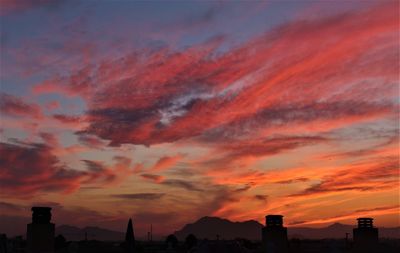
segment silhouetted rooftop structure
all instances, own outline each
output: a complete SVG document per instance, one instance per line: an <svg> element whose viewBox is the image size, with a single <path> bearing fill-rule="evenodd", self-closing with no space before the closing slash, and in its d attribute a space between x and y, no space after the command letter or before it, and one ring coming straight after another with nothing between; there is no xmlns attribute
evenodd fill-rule
<svg viewBox="0 0 400 253"><path fill-rule="evenodd" d="M283 216L281 215L267 215L266 218L266 226L269 227L283 227Z"/></svg>
<svg viewBox="0 0 400 253"><path fill-rule="evenodd" d="M288 253L288 243L287 228L283 227L283 215L266 215L266 226L262 230L262 245L264 253Z"/></svg>
<svg viewBox="0 0 400 253"><path fill-rule="evenodd" d="M32 223L39 224L46 224L50 223L51 217L51 208L49 207L33 207L31 208L32 214Z"/></svg>
<svg viewBox="0 0 400 253"><path fill-rule="evenodd" d="M55 225L49 221L51 221L51 207L31 207L32 215L32 223L27 225L27 252L32 253L54 253L54 243Z"/></svg>
<svg viewBox="0 0 400 253"><path fill-rule="evenodd" d="M357 219L358 223L358 228L372 228L373 226L373 218L359 218Z"/></svg>
<svg viewBox="0 0 400 253"><path fill-rule="evenodd" d="M353 230L354 245L353 250L355 252L360 252L366 253L373 252L377 252L378 244L379 240L378 239L378 229L373 227L373 218L359 218L357 219L358 223L358 227L354 229Z"/></svg>

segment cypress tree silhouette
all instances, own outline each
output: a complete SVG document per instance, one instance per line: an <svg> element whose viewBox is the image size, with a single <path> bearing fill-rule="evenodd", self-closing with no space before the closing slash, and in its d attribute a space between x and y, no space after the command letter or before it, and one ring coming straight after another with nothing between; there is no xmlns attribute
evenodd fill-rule
<svg viewBox="0 0 400 253"><path fill-rule="evenodd" d="M132 219L129 219L129 220L126 233L125 240L125 246L126 252L131 253L135 252L134 251L135 245L135 240L133 226Z"/></svg>

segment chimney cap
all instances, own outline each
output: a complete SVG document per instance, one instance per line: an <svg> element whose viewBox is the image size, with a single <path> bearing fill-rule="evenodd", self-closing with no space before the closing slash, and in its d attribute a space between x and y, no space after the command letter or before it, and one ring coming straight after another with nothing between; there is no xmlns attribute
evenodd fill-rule
<svg viewBox="0 0 400 253"><path fill-rule="evenodd" d="M285 216L281 215L267 215L264 217L269 218L282 218Z"/></svg>
<svg viewBox="0 0 400 253"><path fill-rule="evenodd" d="M31 211L46 211L44 210L48 211L51 211L52 208L50 207L45 207L35 206L31 208Z"/></svg>
<svg viewBox="0 0 400 253"><path fill-rule="evenodd" d="M373 220L373 218L365 217L360 217L362 218L358 218L356 219L360 221L361 219L361 221L366 220Z"/></svg>

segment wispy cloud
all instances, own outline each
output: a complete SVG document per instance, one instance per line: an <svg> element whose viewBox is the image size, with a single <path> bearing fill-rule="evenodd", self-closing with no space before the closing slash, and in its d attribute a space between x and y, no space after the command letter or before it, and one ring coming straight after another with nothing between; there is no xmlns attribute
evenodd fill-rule
<svg viewBox="0 0 400 253"><path fill-rule="evenodd" d="M124 199L133 200L156 200L160 199L166 195L163 193L134 193L132 194L117 194L111 195L112 197Z"/></svg>

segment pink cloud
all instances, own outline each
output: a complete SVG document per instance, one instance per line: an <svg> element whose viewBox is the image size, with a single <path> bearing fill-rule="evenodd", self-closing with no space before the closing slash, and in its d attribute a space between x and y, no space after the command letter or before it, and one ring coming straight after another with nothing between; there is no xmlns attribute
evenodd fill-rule
<svg viewBox="0 0 400 253"><path fill-rule="evenodd" d="M88 126L84 131L110 141L113 146L126 143L147 145L184 140L225 129L235 131L238 136L246 134L255 137L272 133L295 134L299 132L332 130L359 122L369 121L388 117L397 111L393 101L396 88L398 60L392 52L396 47L397 25L391 5L382 5L372 9L353 12L341 18L334 16L308 21L294 21L264 35L253 39L223 54L215 54L215 44L210 42L178 52L165 49L153 52L136 52L123 58L103 61L99 66L86 67L63 78L59 86L70 93L82 96L88 104ZM249 133L248 129L258 130ZM293 47L297 43L302 46Z"/></svg>
<svg viewBox="0 0 400 253"><path fill-rule="evenodd" d="M0 93L0 109L1 113L5 114L5 115L21 117L30 117L38 119L43 117L42 112L40 106L34 103L28 103L26 102L22 99L18 97L8 94L4 93Z"/></svg>
<svg viewBox="0 0 400 253"><path fill-rule="evenodd" d="M46 102L45 108L50 111L52 111L60 108L60 103L57 101L51 101L47 103Z"/></svg>

